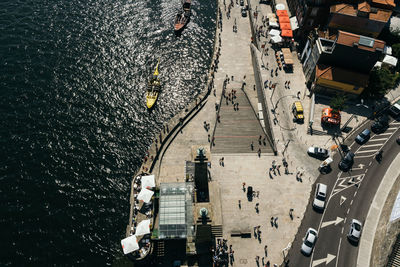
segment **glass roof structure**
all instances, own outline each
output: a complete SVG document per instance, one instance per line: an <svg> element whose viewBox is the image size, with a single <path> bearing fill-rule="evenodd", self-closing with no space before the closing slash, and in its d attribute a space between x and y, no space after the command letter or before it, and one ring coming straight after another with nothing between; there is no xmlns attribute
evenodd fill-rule
<svg viewBox="0 0 400 267"><path fill-rule="evenodd" d="M193 235L193 225L192 202L192 195L194 186L193 183L160 183L160 207L159 211L160 215L159 222L159 239L183 239Z"/></svg>

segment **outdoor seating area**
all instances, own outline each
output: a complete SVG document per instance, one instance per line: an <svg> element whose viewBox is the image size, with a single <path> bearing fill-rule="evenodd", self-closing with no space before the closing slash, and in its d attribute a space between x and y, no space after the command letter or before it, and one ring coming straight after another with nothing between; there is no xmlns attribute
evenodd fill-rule
<svg viewBox="0 0 400 267"><path fill-rule="evenodd" d="M146 256L150 250L151 246L150 238L154 220L154 207L153 200L155 184L155 175L137 175L132 182L133 184L134 201L132 214L132 218L130 230L130 236L122 240L121 243L125 254L132 253L132 255L138 258L142 258Z"/></svg>

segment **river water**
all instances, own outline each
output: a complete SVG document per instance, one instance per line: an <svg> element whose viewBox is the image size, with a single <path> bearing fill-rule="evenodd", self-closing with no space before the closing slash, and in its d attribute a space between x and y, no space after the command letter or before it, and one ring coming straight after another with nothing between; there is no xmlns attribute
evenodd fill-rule
<svg viewBox="0 0 400 267"><path fill-rule="evenodd" d="M128 220L130 180L140 165L143 155L165 122L180 110L200 92L204 85L211 57L215 30L216 0L193 0L192 20L179 38L173 34L173 19L181 5L178 0L3 0L0 3L0 150L0 237L0 266L97 266L112 265L122 254L120 241L124 236ZM147 77L154 68L159 57L163 89L155 109L150 114L145 107L145 90Z"/></svg>

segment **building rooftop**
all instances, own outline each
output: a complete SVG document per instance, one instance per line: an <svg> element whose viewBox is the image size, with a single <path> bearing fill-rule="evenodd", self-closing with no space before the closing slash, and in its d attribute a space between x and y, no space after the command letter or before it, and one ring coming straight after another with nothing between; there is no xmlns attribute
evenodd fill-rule
<svg viewBox="0 0 400 267"><path fill-rule="evenodd" d="M372 5L375 6L380 6L385 7L391 9L395 7L396 6L394 0L371 0Z"/></svg>
<svg viewBox="0 0 400 267"><path fill-rule="evenodd" d="M383 51L385 46L385 42L384 41L371 38L339 30L338 33L337 40L337 44L343 45L351 47L357 45L358 49L366 50L369 51L374 52L378 49Z"/></svg>
<svg viewBox="0 0 400 267"><path fill-rule="evenodd" d="M348 70L336 67L321 64L317 64L316 69L316 79L320 78L328 80L335 81L343 83L350 84L360 87L366 87L368 83L368 75Z"/></svg>
<svg viewBox="0 0 400 267"><path fill-rule="evenodd" d="M384 9L372 7L366 2L363 2L357 5L348 4L344 3L333 5L330 8L330 13L335 13L342 14L350 16L357 16L360 10L363 14L367 13L367 17L371 20L387 22L391 16L392 12L391 10Z"/></svg>

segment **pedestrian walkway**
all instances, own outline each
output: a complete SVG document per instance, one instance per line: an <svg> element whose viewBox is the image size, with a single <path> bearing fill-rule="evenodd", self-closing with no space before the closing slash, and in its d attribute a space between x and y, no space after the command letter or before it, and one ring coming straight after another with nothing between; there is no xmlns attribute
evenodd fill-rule
<svg viewBox="0 0 400 267"><path fill-rule="evenodd" d="M264 133L260 124L249 101L244 93L241 89L236 87L234 88L228 85L226 95L231 94L232 99L232 90L236 90L236 98L230 101L226 98L222 98L219 115L220 117L219 123L217 123L216 130L214 135L215 139L215 145L211 151L214 153L257 153L260 148L261 153L272 153L272 149L268 143L264 143ZM238 107L235 111L234 104L238 103ZM253 142L253 150L251 145Z"/></svg>

